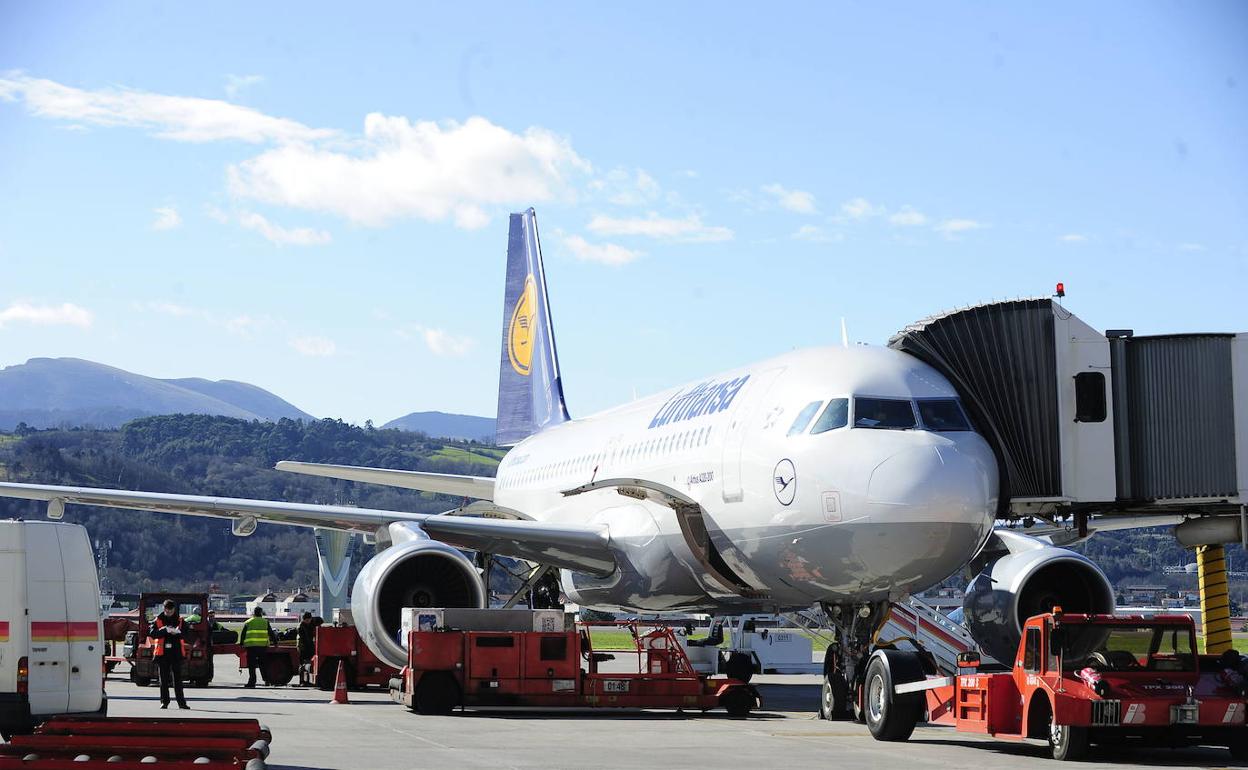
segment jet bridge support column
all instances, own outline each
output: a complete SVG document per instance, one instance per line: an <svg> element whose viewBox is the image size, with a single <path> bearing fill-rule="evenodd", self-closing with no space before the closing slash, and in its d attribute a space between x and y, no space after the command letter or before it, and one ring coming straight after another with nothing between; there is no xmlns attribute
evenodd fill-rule
<svg viewBox="0 0 1248 770"><path fill-rule="evenodd" d="M354 539L353 533L338 530L315 528L314 532L317 547L320 584L320 616L327 621L331 619L333 610L349 606L348 583L350 572L350 547Z"/></svg>
<svg viewBox="0 0 1248 770"><path fill-rule="evenodd" d="M1232 641L1224 548L1222 544L1198 545L1196 549L1202 619L1206 654L1219 654L1232 647Z"/></svg>

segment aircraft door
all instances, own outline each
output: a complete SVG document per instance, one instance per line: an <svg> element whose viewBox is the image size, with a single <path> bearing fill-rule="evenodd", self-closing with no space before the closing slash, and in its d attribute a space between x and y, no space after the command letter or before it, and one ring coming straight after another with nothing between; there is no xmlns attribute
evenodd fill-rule
<svg viewBox="0 0 1248 770"><path fill-rule="evenodd" d="M776 380L785 368L777 367L751 377L745 388L745 392L739 396L730 417L722 457L721 480L723 502L739 502L743 500L741 461L742 450L749 427L756 424L760 416L760 405Z"/></svg>

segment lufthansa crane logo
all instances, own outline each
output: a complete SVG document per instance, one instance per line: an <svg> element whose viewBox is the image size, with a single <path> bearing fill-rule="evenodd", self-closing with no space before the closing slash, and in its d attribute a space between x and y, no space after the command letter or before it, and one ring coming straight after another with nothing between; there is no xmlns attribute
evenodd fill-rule
<svg viewBox="0 0 1248 770"><path fill-rule="evenodd" d="M796 490L796 473L793 463L788 459L782 459L775 467L773 474L773 490L777 499L782 505L787 506L794 501Z"/></svg>
<svg viewBox="0 0 1248 770"><path fill-rule="evenodd" d="M526 279L522 292L514 307L508 331L508 356L513 369L522 376L529 376L533 354L534 328L536 321L536 288L533 276L529 274Z"/></svg>

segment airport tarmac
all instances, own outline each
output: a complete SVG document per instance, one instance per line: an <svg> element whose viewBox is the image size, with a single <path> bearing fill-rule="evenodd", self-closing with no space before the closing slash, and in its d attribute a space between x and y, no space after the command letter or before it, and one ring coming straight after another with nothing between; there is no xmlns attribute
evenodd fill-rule
<svg viewBox="0 0 1248 770"><path fill-rule="evenodd" d="M132 685L124 665L107 681L110 714L121 716L255 717L271 728L274 738L268 767L290 770L379 770L423 768L688 768L705 769L800 767L875 768L1055 768L1044 744L999 742L940 727L919 727L908 743L888 744L875 741L863 725L817 720L818 680L813 676L756 676L765 707L745 720L730 719L720 711L697 716L663 712L536 713L513 711L468 712L447 717L420 717L391 701L384 691L352 692L350 705L330 705L328 692L293 687L244 689L245 673L236 671L232 659L221 656L213 687L187 689L193 711L159 711L157 688ZM1092 760L1100 766L1116 768L1149 767L1205 768L1235 766L1224 749L1137 749L1095 753Z"/></svg>

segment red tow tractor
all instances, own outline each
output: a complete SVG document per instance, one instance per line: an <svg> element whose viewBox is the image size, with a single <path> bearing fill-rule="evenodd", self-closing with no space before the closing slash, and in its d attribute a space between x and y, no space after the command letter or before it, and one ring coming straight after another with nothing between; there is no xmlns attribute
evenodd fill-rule
<svg viewBox="0 0 1248 770"><path fill-rule="evenodd" d="M588 631L464 631L449 629L410 632L408 639L409 658L400 678L391 684L391 696L418 714L447 714L458 708L516 706L540 708L621 708L709 710L722 707L733 717L744 717L761 702L756 689L744 681L723 677L708 677L695 672L671 629L660 626L643 633L632 623L631 628L639 663L637 672L607 673L599 671L600 664L614 658L611 654L594 652Z"/></svg>
<svg viewBox="0 0 1248 770"><path fill-rule="evenodd" d="M1093 743L1104 745L1126 743L1165 746L1210 745L1227 747L1235 759L1248 759L1244 665L1237 656L1198 655L1193 620L1187 615L1125 616L1066 614L1059 609L1028 619L1011 669L999 672L981 671L976 653L964 653L958 662L966 670L951 678L925 676L921 655L897 650L878 650L869 661L862 693L862 712L873 735L880 740L906 740L926 712L930 723L954 725L958 731L985 734L1004 740L1047 739L1055 760L1079 760Z"/></svg>

